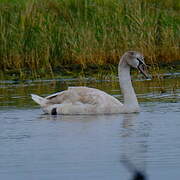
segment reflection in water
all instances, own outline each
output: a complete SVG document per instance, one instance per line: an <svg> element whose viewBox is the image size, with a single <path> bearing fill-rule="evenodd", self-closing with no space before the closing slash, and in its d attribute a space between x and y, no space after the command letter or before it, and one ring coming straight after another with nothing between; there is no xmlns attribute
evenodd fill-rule
<svg viewBox="0 0 180 180"><path fill-rule="evenodd" d="M28 180L35 179L41 180L48 179L54 180L58 179L67 180L72 180L76 179L81 180L120 180L128 180L132 179L134 168L143 173L147 168L149 179L178 180L180 161L180 141L180 123L179 119L180 111L172 111L172 106L164 108L164 104L153 103L157 110L149 113L149 107L142 105L142 112L138 114L126 114L94 116L60 116L40 115L41 109L9 109L0 110L0 142L1 146L0 151L1 160L0 167L0 179ZM179 102L172 105L177 110L179 107ZM127 169L130 168L130 173Z"/></svg>
<svg viewBox="0 0 180 180"><path fill-rule="evenodd" d="M69 124L74 123L73 128L79 128L78 125L80 123L81 130L80 128L78 132L79 134L81 131L81 135L85 136L86 133L92 131L92 129L96 129L95 126L98 126L100 120L101 121L101 125L100 129L97 129L101 135L101 137L108 136L107 134L111 133L111 137L114 132L104 132L103 128L107 130L109 126L113 125L113 120L118 121L117 123L121 123L119 140L121 140L121 148L118 152L121 158L121 162L128 171L126 173L130 172L134 180L145 180L146 159L148 146L147 145L147 138L149 135L149 129L147 125L143 121L139 119L139 114L133 114L110 115L78 115L74 116L70 115L48 115L44 114L40 115L39 119L43 120L47 120L60 121L65 123L69 122ZM89 137L88 142L98 141L97 131L96 133L96 137ZM88 157L89 161L94 161L94 159L90 159L93 157ZM73 131L77 132L77 130L77 129ZM103 123L105 123L104 125L103 127ZM105 144L108 142L104 142Z"/></svg>
<svg viewBox="0 0 180 180"><path fill-rule="evenodd" d="M105 115L53 115L45 114L41 114L39 117L39 119L44 120L51 120L58 121L73 122L80 122L84 123L88 122L97 121L102 119L106 119L107 116Z"/></svg>
<svg viewBox="0 0 180 180"><path fill-rule="evenodd" d="M147 143L147 139L148 133L147 131L148 129L144 127L144 124L140 122L138 122L137 123L139 114L124 114L123 122L122 127L123 125L123 131L122 138L123 136L123 141L122 145L123 145L122 157L121 161L127 168L132 174L134 176L133 178L138 180L143 179L141 180L145 179L145 170L146 164L147 148L148 150Z"/></svg>

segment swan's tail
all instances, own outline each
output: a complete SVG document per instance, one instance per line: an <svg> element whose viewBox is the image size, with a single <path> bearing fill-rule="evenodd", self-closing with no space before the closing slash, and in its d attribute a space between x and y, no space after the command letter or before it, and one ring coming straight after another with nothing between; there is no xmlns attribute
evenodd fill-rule
<svg viewBox="0 0 180 180"><path fill-rule="evenodd" d="M43 107L44 106L46 105L47 101L46 99L34 94L31 94L32 99L38 104Z"/></svg>

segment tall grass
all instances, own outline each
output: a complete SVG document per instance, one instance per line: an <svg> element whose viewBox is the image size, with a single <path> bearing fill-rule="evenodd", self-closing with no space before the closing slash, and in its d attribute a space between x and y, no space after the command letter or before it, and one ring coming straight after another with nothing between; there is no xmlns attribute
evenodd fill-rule
<svg viewBox="0 0 180 180"><path fill-rule="evenodd" d="M119 57L127 50L137 50L142 52L147 58L148 63L155 65L161 63L172 62L176 60L180 60L179 46L180 40L180 18L179 16L180 4L179 0L145 0L61 0L1 0L0 5L0 68L2 72L12 71L18 72L21 77L29 74L35 76L53 75L54 70L61 71L62 67L79 65L82 69L93 65L98 66L102 65L115 64L119 61Z"/></svg>

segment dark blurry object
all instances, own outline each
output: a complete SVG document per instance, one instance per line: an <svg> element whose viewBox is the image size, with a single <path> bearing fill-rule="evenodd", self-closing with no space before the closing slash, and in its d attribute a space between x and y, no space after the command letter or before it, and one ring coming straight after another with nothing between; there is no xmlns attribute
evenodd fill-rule
<svg viewBox="0 0 180 180"><path fill-rule="evenodd" d="M142 172L138 171L136 172L135 172L133 177L132 180L146 180L146 178L144 174Z"/></svg>
<svg viewBox="0 0 180 180"><path fill-rule="evenodd" d="M144 173L139 170L137 170L137 168L126 158L128 157L123 156L122 160L121 161L127 168L132 174L133 172L133 175L132 180L147 180L145 173Z"/></svg>

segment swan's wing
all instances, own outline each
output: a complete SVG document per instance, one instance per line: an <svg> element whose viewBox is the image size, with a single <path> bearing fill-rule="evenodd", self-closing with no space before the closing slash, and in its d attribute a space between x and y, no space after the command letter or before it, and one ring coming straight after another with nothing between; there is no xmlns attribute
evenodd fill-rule
<svg viewBox="0 0 180 180"><path fill-rule="evenodd" d="M99 94L97 89L85 87L81 87L81 86L79 87L70 87L66 90L61 92L56 93L46 97L46 100L48 100L48 104L55 104L72 103L76 103L80 102L84 104L86 103L90 103L90 105L97 94Z"/></svg>
<svg viewBox="0 0 180 180"><path fill-rule="evenodd" d="M71 93L67 90L61 92L55 93L46 97L47 102L49 102L46 104L61 104L67 102L71 102L72 100L72 93Z"/></svg>
<svg viewBox="0 0 180 180"><path fill-rule="evenodd" d="M48 100L55 99L59 96L63 96L65 92L66 91L61 91L63 92L58 92L50 95L45 98Z"/></svg>
<svg viewBox="0 0 180 180"><path fill-rule="evenodd" d="M102 105L106 104L111 106L114 105L122 105L117 99L100 90L94 88L84 87L78 86L80 87L70 87L66 90L58 93L53 94L45 98L48 100L48 104L60 104L69 103L76 104L78 103L96 105Z"/></svg>

